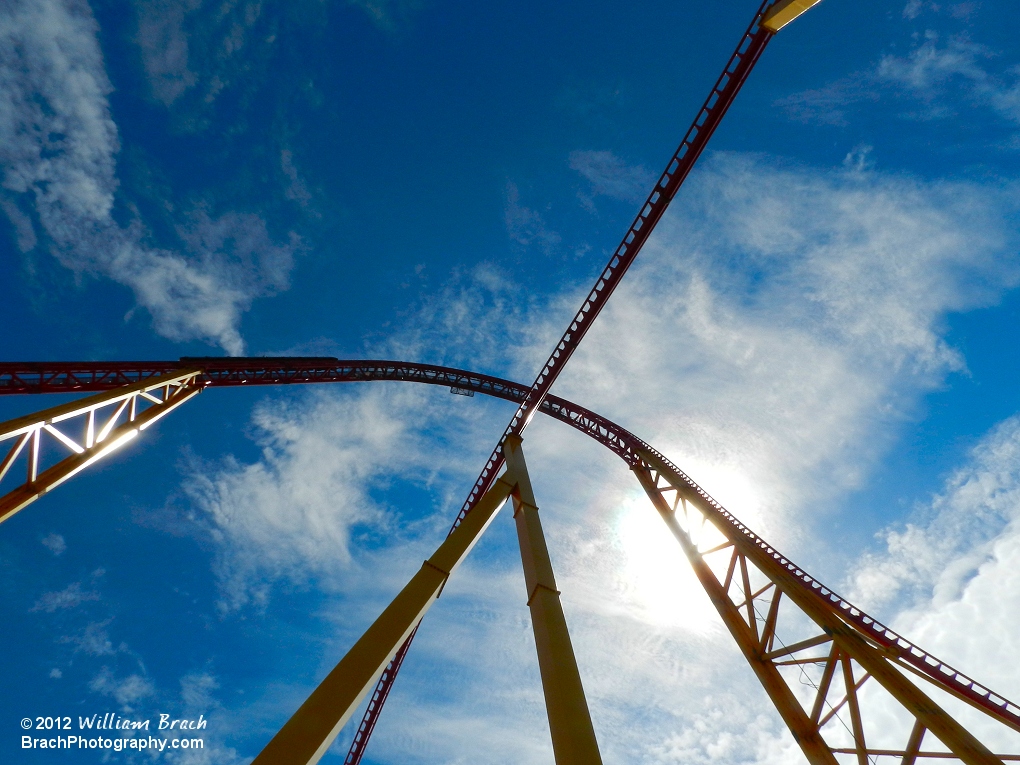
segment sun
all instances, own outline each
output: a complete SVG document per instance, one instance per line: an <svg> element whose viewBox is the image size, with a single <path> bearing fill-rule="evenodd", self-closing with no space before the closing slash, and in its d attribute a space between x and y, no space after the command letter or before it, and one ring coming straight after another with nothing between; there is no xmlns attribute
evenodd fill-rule
<svg viewBox="0 0 1020 765"><path fill-rule="evenodd" d="M614 524L615 540L622 553L618 584L635 617L650 624L704 633L718 623L718 617L702 586L697 580L680 546L645 495L636 490L619 507ZM737 470L716 465L714 469L699 471L706 482L706 491L715 486L718 500L738 516L758 519L760 502L751 482ZM698 517L691 535L701 550L711 549L724 540L722 535L709 524L701 525ZM710 566L717 563L710 557Z"/></svg>
<svg viewBox="0 0 1020 765"><path fill-rule="evenodd" d="M693 573L676 540L643 494L636 494L621 506L615 524L615 535L622 552L619 584L624 600L631 606L634 617L650 624L703 632L710 628L715 614L710 602Z"/></svg>

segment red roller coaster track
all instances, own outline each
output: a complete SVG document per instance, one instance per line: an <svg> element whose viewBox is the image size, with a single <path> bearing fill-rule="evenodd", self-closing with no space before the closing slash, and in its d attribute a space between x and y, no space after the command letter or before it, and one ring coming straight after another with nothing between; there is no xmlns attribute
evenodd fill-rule
<svg viewBox="0 0 1020 765"><path fill-rule="evenodd" d="M185 358L175 362L62 362L0 363L0 394L114 392L7 423L3 438L17 438L14 446L0 464L0 480L23 452L28 465L29 482L2 499L7 505L0 522L204 389L218 387L391 380L447 386L455 393L483 393L519 404L454 522L451 536L490 488L505 461L504 445L515 443L536 412L543 412L576 428L613 451L627 463L674 535L738 646L811 764L836 765L836 755L855 755L859 765L882 756L899 756L902 765L913 765L918 758L958 759L971 765L1020 760L1020 755L994 755L907 676L912 675L1020 732L1020 708L917 647L818 582L759 538L653 447L600 415L550 394L551 387L633 261L695 163L775 31L819 0L764 0L682 142L531 387L458 369L398 361L344 361L332 358ZM858 691L873 678L913 720L899 750L868 747L862 707L874 698ZM407 636L380 676L373 694L344 764L358 765L417 627L399 633L393 647ZM39 474L39 440L45 432L78 454ZM793 607L812 625L807 638L784 642L779 633L790 628L785 613ZM81 414L88 417L81 444L55 426ZM703 551L700 532L708 524L726 541ZM805 667L822 669L806 703L803 699ZM105 425L97 425L97 409L109 405L118 406ZM945 748L922 752L922 742L929 731ZM851 733L853 748L832 744L844 731ZM794 668L801 674L793 684L782 672ZM258 759L275 762L277 754L267 755L276 738ZM333 737L328 737L309 762L315 761ZM113 429L125 411L129 422ZM848 710L849 723L837 715Z"/></svg>
<svg viewBox="0 0 1020 765"><path fill-rule="evenodd" d="M185 369L202 368L198 383L207 388L278 385L390 381L414 382L475 392L520 404L527 399L529 387L509 380L464 370L421 363L380 360L341 360L333 358L289 358L275 357L233 358L185 357L178 361L134 362L0 362L0 394L89 393L119 389L126 385ZM794 577L800 590L828 608L835 608L841 618L940 687L992 715L1010 727L1020 731L1020 707L993 692L913 644L819 582L760 538L658 451L626 429L591 410L554 395L547 395L538 410L580 431L616 454L632 469L647 464L647 455L652 455L679 476L688 490L718 511L712 520L723 523L726 536L739 535L778 563Z"/></svg>

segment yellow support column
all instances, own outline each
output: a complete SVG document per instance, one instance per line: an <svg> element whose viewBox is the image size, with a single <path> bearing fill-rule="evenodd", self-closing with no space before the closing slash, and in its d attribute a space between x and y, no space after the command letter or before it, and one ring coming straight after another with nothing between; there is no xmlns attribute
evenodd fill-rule
<svg viewBox="0 0 1020 765"><path fill-rule="evenodd" d="M602 762L554 578L553 571L519 437L511 435L505 441L504 450L508 471L505 478L516 483L512 496L530 607L556 765L601 765Z"/></svg>
<svg viewBox="0 0 1020 765"><path fill-rule="evenodd" d="M412 579L253 761L253 765L314 765L325 753L358 705L370 691L399 648L438 596L454 568L464 559L510 494L512 485L503 477L498 480Z"/></svg>
<svg viewBox="0 0 1020 765"><path fill-rule="evenodd" d="M822 0L779 0L772 7L766 15L762 22L762 26L774 34Z"/></svg>

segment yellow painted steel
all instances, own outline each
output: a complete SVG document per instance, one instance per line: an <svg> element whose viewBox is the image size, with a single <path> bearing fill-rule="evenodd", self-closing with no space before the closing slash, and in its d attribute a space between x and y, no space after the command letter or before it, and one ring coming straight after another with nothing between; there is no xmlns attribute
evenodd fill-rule
<svg viewBox="0 0 1020 765"><path fill-rule="evenodd" d="M807 593L794 575L766 554L744 535L727 531L730 523L719 517L718 510L692 489L667 464L646 449L637 449L641 458L670 482L686 500L696 507L749 560L785 594L802 612L831 637L840 650L849 655L907 711L944 744L957 757L968 765L1001 765L1002 761L893 665L883 651L870 643L850 625L842 620L832 609L822 605L813 593ZM640 468L634 471L662 515L661 497ZM678 526L671 525L671 529L683 546L686 536ZM784 713L783 707L777 703L780 713Z"/></svg>
<svg viewBox="0 0 1020 765"><path fill-rule="evenodd" d="M763 659L759 643L705 560L680 526L672 509L657 490L651 478L642 466L634 466L635 474L653 505L677 540L695 573L746 659L765 689L811 765L837 765L837 761L822 738L816 725L811 722L773 663Z"/></svg>
<svg viewBox="0 0 1020 765"><path fill-rule="evenodd" d="M766 15L761 24L764 28L774 33L788 24L822 0L779 0Z"/></svg>
<svg viewBox="0 0 1020 765"><path fill-rule="evenodd" d="M388 663L440 593L451 573L466 556L494 518L513 488L505 476L499 479L369 628L253 761L253 765L314 765L325 753L358 705L375 685Z"/></svg>
<svg viewBox="0 0 1020 765"><path fill-rule="evenodd" d="M602 762L560 600L547 547L519 437L512 434L506 438L504 445L508 480L516 483L513 495L515 517L543 687L556 765L598 765Z"/></svg>
<svg viewBox="0 0 1020 765"><path fill-rule="evenodd" d="M138 394L158 389L168 385L177 386L202 373L199 369L177 370L170 374L153 377L137 382L20 417L0 424L0 441L20 435L46 423L56 423L132 397Z"/></svg>
<svg viewBox="0 0 1020 765"><path fill-rule="evenodd" d="M31 475L28 482L0 497L0 524L7 520L43 495L131 441L141 432L204 389L195 386L152 406L121 425L113 427L120 412L113 416L97 438L90 427L85 447L74 445L75 453L40 473ZM96 410L120 402L123 408L135 397L160 388L181 388L202 372L198 370L187 370L152 378L120 388L68 403L0 424L0 441L20 436L23 442L8 455L9 460L0 465L0 478L2 478L22 445L27 445L34 436L34 441L29 448L38 448L38 439L40 431L76 416L87 414L92 416ZM59 431L51 431L59 438Z"/></svg>

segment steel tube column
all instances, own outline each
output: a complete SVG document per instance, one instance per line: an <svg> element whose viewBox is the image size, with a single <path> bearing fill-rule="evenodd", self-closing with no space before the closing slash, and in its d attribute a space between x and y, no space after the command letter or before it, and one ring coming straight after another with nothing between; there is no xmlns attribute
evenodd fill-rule
<svg viewBox="0 0 1020 765"><path fill-rule="evenodd" d="M465 557L489 525L510 494L512 486L502 477L483 497L472 514L450 535L377 619L254 760L253 765L314 765L323 755L433 602L437 599L450 574Z"/></svg>
<svg viewBox="0 0 1020 765"><path fill-rule="evenodd" d="M522 439L514 434L506 438L504 452L508 470L504 478L516 483L512 498L531 615L556 765L601 765L602 762L554 577L552 566L522 449Z"/></svg>

